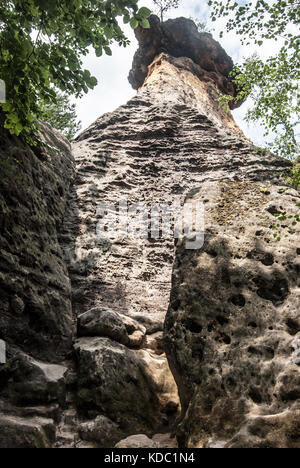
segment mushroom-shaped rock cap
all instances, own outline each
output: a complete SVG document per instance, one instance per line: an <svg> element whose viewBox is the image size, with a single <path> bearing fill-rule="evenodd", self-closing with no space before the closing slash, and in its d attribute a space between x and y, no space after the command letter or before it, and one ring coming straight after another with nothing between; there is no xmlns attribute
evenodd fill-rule
<svg viewBox="0 0 300 468"><path fill-rule="evenodd" d="M129 81L134 89L139 89L143 84L148 73L148 67L158 55L163 52L175 57L187 57L191 59L209 75L209 78L214 80L221 93L228 94L234 97L236 96L236 89L229 74L233 68L233 62L218 42L214 40L211 34L203 32L199 32L197 27L193 21L183 17L175 19L171 19L165 22L161 22L157 16L151 15L149 19L150 25L150 29L144 29L139 27L134 31L139 43L139 48L134 56L132 68L129 75ZM233 102L231 108L238 107L241 103Z"/></svg>

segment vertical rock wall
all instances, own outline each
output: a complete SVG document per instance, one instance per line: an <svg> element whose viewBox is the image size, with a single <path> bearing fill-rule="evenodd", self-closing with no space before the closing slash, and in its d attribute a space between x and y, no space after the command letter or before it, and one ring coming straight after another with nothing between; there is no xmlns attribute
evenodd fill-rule
<svg viewBox="0 0 300 468"><path fill-rule="evenodd" d="M56 151L44 148L30 148L18 139L1 130L0 141L0 161L1 169L0 194L0 338L6 345L6 364L0 363L0 448L39 448L51 446L55 440L55 422L59 413L59 407L65 403L65 374L67 369L62 363L72 354L72 338L74 334L71 305L71 287L62 251L58 239L71 183L74 173L74 163L69 144L56 132L46 125L42 125L42 139L49 145L56 147Z"/></svg>
<svg viewBox="0 0 300 468"><path fill-rule="evenodd" d="M70 351L72 340L72 316L70 300L70 286L67 272L58 240L58 232L63 219L70 183L73 176L74 164L70 149L70 145L48 126L43 125L44 140L58 149L55 153L45 149L32 150L17 139L10 137L5 133L1 133L1 275L1 307L0 320L1 338L31 353L31 355L56 361L66 356Z"/></svg>
<svg viewBox="0 0 300 468"><path fill-rule="evenodd" d="M178 244L174 268L170 305L165 324L165 344L170 364L177 381L183 409L177 432L180 445L201 448L300 448L300 398L299 341L300 325L299 302L299 229L292 224L299 211L300 194L295 190L273 185L266 181L262 182L222 180L205 182L191 198L205 203L205 242L202 250L186 250L184 238Z"/></svg>

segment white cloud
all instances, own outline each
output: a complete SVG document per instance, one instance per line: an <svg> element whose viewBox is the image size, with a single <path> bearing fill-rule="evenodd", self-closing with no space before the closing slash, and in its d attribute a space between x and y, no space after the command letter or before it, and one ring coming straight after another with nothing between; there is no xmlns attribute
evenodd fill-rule
<svg viewBox="0 0 300 468"><path fill-rule="evenodd" d="M90 70L93 75L97 77L98 81L98 86L82 98L75 101L77 106L77 112L84 129L92 123L102 114L113 111L119 106L126 103L136 93L131 87L127 79L129 71L131 67L133 56L138 46L134 33L127 24L123 28L131 43L127 48L121 48L116 44L112 46L113 53L112 57L104 56L98 59L92 50L83 60L84 67ZM247 46L242 45L238 36L233 33L225 33L221 41L219 35L220 31L225 31L225 19L221 19L212 25L209 21L209 9L207 2L196 0L183 0L179 8L170 11L168 17L176 17L180 16L191 17L197 17L208 21L208 26L211 30L214 29L213 34L214 38L219 41L229 55L233 58L234 62L238 62L244 57L250 56L256 49L253 45ZM248 126L243 120L244 117L250 104L246 103L241 108L234 111L234 117L246 135L256 143L263 145L265 140L263 136L263 129L257 125ZM271 41L270 47L259 50L264 58L274 51L274 47L278 47L275 41ZM153 10L153 2L150 0L141 0L140 4L148 7Z"/></svg>

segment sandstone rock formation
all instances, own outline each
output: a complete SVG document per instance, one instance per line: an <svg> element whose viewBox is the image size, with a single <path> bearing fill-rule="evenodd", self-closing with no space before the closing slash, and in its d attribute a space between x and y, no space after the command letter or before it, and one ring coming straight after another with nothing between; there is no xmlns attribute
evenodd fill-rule
<svg viewBox="0 0 300 468"><path fill-rule="evenodd" d="M44 147L30 148L18 139L10 136L2 130L0 136L1 145L0 216L1 233L0 238L0 339L5 340L7 364L0 365L0 446L8 448L38 448L51 447L57 438L55 424L59 415L59 406L63 407L66 396L65 376L68 370L62 362L68 358L72 352L73 323L71 305L71 287L62 251L58 239L59 229L62 223L71 181L74 174L74 161L69 144L47 125L43 124L41 136L47 144L58 149L53 151Z"/></svg>
<svg viewBox="0 0 300 468"><path fill-rule="evenodd" d="M280 241L274 240L274 215L283 211L291 215L297 214L300 197L297 191L265 183L223 180L217 181L206 181L191 198L205 202L205 243L202 249L194 251L185 249L185 239L179 241L174 268L170 305L165 324L165 347L178 385L183 409L181 421L177 430L180 445L201 448L300 448L300 371L295 352L300 329L299 302L299 256L296 251L299 240L299 228L293 236L281 221L282 237Z"/></svg>
<svg viewBox="0 0 300 468"><path fill-rule="evenodd" d="M78 137L72 148L75 165L66 142L59 141L56 133L45 127L44 135L60 152L36 154L15 139L16 155L27 183L3 188L1 201L0 272L1 303L0 338L8 342L8 363L0 368L0 446L65 447L175 447L176 443L169 433L175 429L180 446L241 446L269 443L269 427L280 427L282 432L272 438L272 444L298 445L289 417L293 410L297 421L299 344L296 302L298 267L295 262L295 247L292 240L272 241L270 227L277 210L293 209L298 193L280 188L290 163L270 154L262 157L237 127L231 115L219 107L218 100L220 92L236 93L229 76L232 61L210 35L198 33L190 20L180 19L160 24L156 17L151 17L151 30L136 30L140 46L129 78L139 94L114 112L101 117ZM187 198L204 201L208 218L204 249L197 251L184 249L184 239L178 243L171 292L171 281L175 249L172 228L158 239L135 230L128 234L122 230L109 236L100 224L117 214L122 215L125 201L130 208L142 202L141 216L158 204L183 203ZM251 220L251 227L245 224L246 212ZM227 385L231 378L234 382L232 391ZM8 147L7 137L3 135L3 146Z"/></svg>
<svg viewBox="0 0 300 468"><path fill-rule="evenodd" d="M59 361L70 349L72 334L72 316L70 300L70 286L67 272L58 240L58 227L62 222L74 167L70 147L57 132L53 132L48 126L43 125L44 140L59 149L58 153L43 151L37 152L25 147L17 138L11 139L2 132L1 137L1 162L2 166L1 187L1 237L0 241L1 257L0 295L1 299L0 323L1 335L7 342L18 346L40 359L51 357Z"/></svg>
<svg viewBox="0 0 300 468"><path fill-rule="evenodd" d="M149 19L150 25L150 29L137 28L136 32L136 36L139 42L139 48L134 57L132 69L129 74L129 81L134 89L138 89L142 86L149 71L148 67L151 65L155 58L162 53L166 53L175 58L186 58L191 59L191 65L193 72L203 82L211 81L222 93L231 95L235 98L236 94L235 84L232 81L229 75L233 67L233 61L226 53L219 43L215 41L210 33L199 33L198 29L194 22L185 18L170 19L162 24L157 16L153 15ZM233 108L239 106L239 103L232 103Z"/></svg>

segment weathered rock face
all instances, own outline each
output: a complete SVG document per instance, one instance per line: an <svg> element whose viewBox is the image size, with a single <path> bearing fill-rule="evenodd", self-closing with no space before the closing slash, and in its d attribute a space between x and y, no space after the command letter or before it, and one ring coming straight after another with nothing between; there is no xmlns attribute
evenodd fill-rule
<svg viewBox="0 0 300 468"><path fill-rule="evenodd" d="M123 236L112 238L97 235L96 230L101 218L97 211L102 203L111 209L127 197L129 204L143 202L146 210L154 203L171 203L178 198L182 202L188 192L210 178L225 177L252 180L276 179L288 164L271 156L262 161L251 145L242 137L231 116L220 110L215 99L217 92L215 83L204 84L194 73L194 63L188 58L174 58L162 53L149 68L149 73L138 95L115 112L101 117L79 137L73 148L77 166L77 174L69 205L62 237L72 283L74 313L78 316L79 335L84 338L84 349L91 348L89 364L82 360L82 337L76 346L80 372L85 375L78 388L79 403L83 417L90 418L92 414L100 414L111 419L123 429L127 419L133 422L124 435L160 432L162 421L168 428L169 415L175 412L178 403L176 386L169 370L162 345L161 334L168 305L174 248L174 240L171 233L164 239L145 239ZM111 374L110 368L99 363L97 356L103 352L103 336L111 340L105 351L121 360L120 367L131 368L132 351L136 354L151 391L143 392L143 401L137 400L140 410L146 417L141 426L141 419L132 421L132 407L125 404L118 420L109 400L101 397L102 391L94 372L110 384L105 391L105 395L119 387L119 373ZM137 336L132 342L126 324L129 317L139 324L132 330ZM140 373L136 377L136 390L146 386ZM154 401L152 388L154 388L159 404ZM135 388L130 386L124 394L128 395ZM150 418L148 404L153 410ZM91 387L93 395L85 391ZM136 408L133 413L140 414Z"/></svg>
<svg viewBox="0 0 300 468"><path fill-rule="evenodd" d="M270 155L262 159L236 126L230 114L223 112L217 103L218 85L211 79L203 83L197 65L189 58L176 58L162 52L149 67L145 81L137 96L113 113L101 117L79 137L73 148L77 166L77 175L66 219L63 240L73 288L73 309L79 317L79 333L81 337L76 345L80 377L78 393L81 415L89 419L100 413L114 422L125 435L144 433L150 435L160 431L162 422L172 421L169 416L176 411L176 389L166 361L161 333L169 299L171 273L174 251L174 240L170 234L164 239L143 239L120 236L113 238L95 235L101 217L97 212L99 205L105 203L110 210L126 197L129 203L144 202L146 211L152 203L173 202L176 198L182 202L191 189L200 187L205 181L221 178L251 182L268 180L277 182L288 163ZM136 395L135 409L115 398L113 409L109 396L114 394L114 388L120 388L120 375L126 383L120 394L127 403L130 393ZM139 324L133 331L141 336L135 346L131 343L125 316ZM116 374L101 360L107 353L109 362L116 362ZM125 378L122 368L127 369L131 377ZM138 368L148 377L145 381ZM130 428L125 425L130 420Z"/></svg>
<svg viewBox="0 0 300 468"><path fill-rule="evenodd" d="M47 144L56 147L56 151L39 147L32 149L3 130L0 134L1 147L0 214L0 339L5 341L7 363L3 364L3 357L1 354L0 375L0 448L47 448L52 446L56 439L56 427L61 410L65 406L67 366L59 364L72 354L72 339L74 332L71 305L71 288L67 270L58 238L63 219L70 186L74 173L74 162L69 143L47 125L43 124L41 136Z"/></svg>
<svg viewBox="0 0 300 468"><path fill-rule="evenodd" d="M18 346L24 351L39 359L58 361L70 352L72 340L72 317L70 297L71 293L67 270L58 240L58 229L62 222L74 167L69 144L47 126L43 125L43 137L47 143L58 148L58 152L40 151L35 153L16 138L11 138L5 133L1 131L1 177L0 200L1 206L0 223L1 227L0 242L0 338L4 339L8 345Z"/></svg>
<svg viewBox="0 0 300 468"><path fill-rule="evenodd" d="M207 33L199 33L197 27L193 21L185 18L170 19L162 24L157 16L153 15L148 19L151 25L150 29L144 29L140 27L136 29L136 36L139 42L139 48L134 57L132 69L129 74L129 81L135 90L144 85L145 78L148 74L148 68L152 63L156 57L163 53L165 53L175 58L189 58L193 64L193 73L204 82L208 81L212 81L223 94L236 95L235 86L229 75L233 68L233 64L232 60L218 42L213 39L211 34ZM235 103L234 106L240 105Z"/></svg>
<svg viewBox="0 0 300 468"><path fill-rule="evenodd" d="M300 265L298 252L299 228L294 235L283 224L280 228L281 241L275 241L273 225L276 219L275 214L285 212L292 216L297 214L300 197L297 191L268 184L224 180L205 182L191 199L205 203L205 243L203 248L196 251L186 250L184 238L178 245L174 269L170 305L165 324L165 345L171 366L178 384L183 410L177 433L181 445L190 447L257 448L300 448L300 373L298 357L300 324L299 305L299 279Z"/></svg>
<svg viewBox="0 0 300 468"><path fill-rule="evenodd" d="M177 432L179 442L190 446L247 445L264 439L250 424L267 434L270 426L286 427L284 445L298 444L290 419L292 410L297 417L299 345L296 294L298 268L284 244L262 244L271 236L269 226L277 209L291 209L297 193L280 193L281 176L290 164L271 155L261 156L243 135L230 114L219 108L218 97L220 92L236 93L228 75L233 63L210 35L198 33L190 21L181 19L160 24L154 16L150 31L136 31L142 45L134 61L131 81L139 90L137 96L111 114L104 115L79 136L73 147L77 174L69 191L73 161L66 143L59 142L55 133L45 128L45 138L60 149L60 154L37 155L15 142L27 184L3 187L0 246L0 292L1 296L0 337L8 343L8 363L0 368L0 446L65 447L176 447L176 441L168 435L180 410L179 390L183 416ZM204 202L209 216L204 248L199 251L186 251L182 242L177 250L170 306L163 336L164 323L170 300L171 280L175 250L172 229L159 238L139 236L137 231L108 235L100 227L102 221L126 200L129 207L142 202L141 212L146 213L156 204L183 203L190 192ZM221 380L227 372L233 383L234 402L226 400L227 382ZM252 231L257 224L257 245L252 240ZM245 224L246 211L253 223L249 228ZM72 347L73 330L77 339Z"/></svg>

